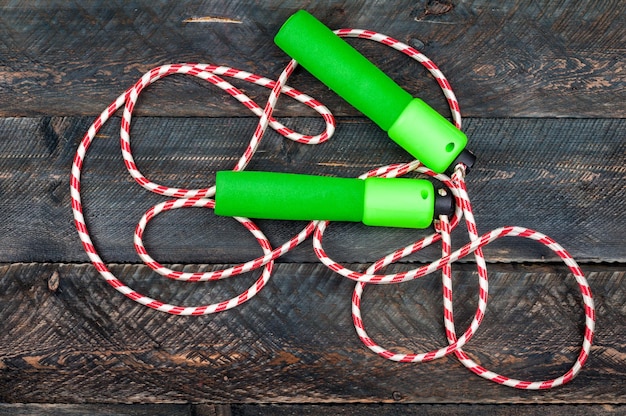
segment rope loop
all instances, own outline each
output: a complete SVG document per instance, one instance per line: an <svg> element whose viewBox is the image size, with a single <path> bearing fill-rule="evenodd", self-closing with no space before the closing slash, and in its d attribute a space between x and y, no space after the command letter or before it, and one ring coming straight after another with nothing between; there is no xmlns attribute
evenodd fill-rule
<svg viewBox="0 0 626 416"><path fill-rule="evenodd" d="M82 139L74 158L70 180L72 207L76 227L86 253L98 272L115 289L136 302L154 309L176 315L204 315L228 310L247 301L258 293L269 281L276 259L293 249L312 235L313 249L320 262L338 274L356 282L352 297L352 318L358 336L367 347L384 358L400 362L424 362L454 354L461 364L477 375L499 384L520 389L546 389L566 383L575 377L588 358L594 331L595 311L591 291L584 275L575 261L564 248L547 236L531 229L513 226L499 228L482 235L478 232L465 182L466 166L457 165L451 177L433 172L416 160L379 167L360 175L362 179L374 176L392 178L414 172L429 176L443 183L455 198L455 212L451 217L441 216L434 222L435 232L405 247L395 250L372 264L365 272L351 270L331 259L323 248L323 236L329 221L312 221L297 234L277 248L272 248L268 239L251 219L235 217L256 239L263 251L263 256L227 269L209 272L182 272L169 269L151 257L143 243L143 234L149 222L160 213L183 208L214 208L215 185L197 189L170 187L152 182L141 173L134 160L130 139L132 112L142 91L156 81L174 74L182 74L200 78L228 93L260 119L249 144L232 170L243 170L253 157L267 128L271 127L285 138L304 144L320 144L330 139L335 129L335 121L331 112L321 102L285 84L297 66L297 61L291 60L276 81L238 69L208 64L184 63L159 66L149 71L105 109L95 120ZM579 287L585 307L585 330L580 352L573 366L559 378L541 381L525 381L507 377L488 370L471 359L463 349L477 331L485 315L488 298L488 275L482 247L504 236L527 238L537 241L555 252L570 269ZM84 216L80 190L82 168L89 148L101 127L123 106L120 132L120 146L127 170L138 184L149 191L171 198L148 209L139 221L134 233L134 246L142 261L160 275L182 281L210 281L223 279L262 268L260 276L248 289L231 299L207 305L195 306L172 305L136 292L113 275L99 254L91 239ZM419 353L398 353L380 346L367 334L361 314L363 290L367 284L393 284L421 278L438 270L442 271L444 318L447 345L435 350ZM474 256L479 278L477 307L471 322L459 338L454 323L452 302L451 263L470 255ZM433 75L447 100L454 125L461 129L461 115L458 102L445 76L431 60L417 50L388 36L367 30L341 29L334 31L337 35L371 40L391 47L419 62ZM272 114L281 93L314 109L325 121L325 130L315 136L298 133L277 121ZM392 274L379 274L383 268L437 242L441 242L441 258L411 270ZM263 108L222 77L232 77L271 89L268 100ZM464 219L470 242L452 252L451 233L460 223Z"/></svg>

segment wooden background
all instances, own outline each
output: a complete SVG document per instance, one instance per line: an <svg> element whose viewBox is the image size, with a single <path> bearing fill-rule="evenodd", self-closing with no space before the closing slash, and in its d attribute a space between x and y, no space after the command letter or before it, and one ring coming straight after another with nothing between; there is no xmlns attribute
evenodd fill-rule
<svg viewBox="0 0 626 416"><path fill-rule="evenodd" d="M626 112L626 4L622 1L295 1L95 1L48 1L0 1L0 211L3 215L0 256L0 414L296 414L521 414L625 414L626 336L625 154ZM309 241L280 260L270 284L256 297L237 309L207 317L176 317L149 310L123 297L103 282L83 252L71 219L68 173L77 144L95 116L146 71L159 64L190 61L228 65L274 78L289 60L271 41L284 19L304 7L333 28L353 27L377 30L412 45L431 57L448 77L460 101L466 134L479 162L467 178L480 232L504 225L526 225L552 236L572 253L587 274L597 305L597 333L588 363L571 384L543 392L517 391L472 376L451 357L421 365L396 364L375 356L358 341L349 319L352 284L317 263ZM567 370L577 355L583 328L582 303L573 279L554 255L532 242L504 239L486 248L491 280L490 302L484 324L465 350L489 368L517 378L553 378ZM232 167L252 134L257 121L230 97L189 77L173 76L150 87L140 99L131 133L138 166L151 179L174 186L199 187L214 183L214 171ZM257 274L211 284L186 284L162 280L141 264L132 248L132 231L142 212L163 199L139 188L126 173L118 147L119 118L112 119L100 133L84 166L84 207L96 245L121 281L166 301L194 304L222 299L250 284ZM250 169L355 177L370 168L410 158L377 128L301 69L289 83L324 102L338 118L337 134L326 145L305 146L287 142L268 132ZM157 259L182 270L209 270L251 259L262 252L243 228L204 209L171 212L155 219L146 232L146 246ZM397 286L369 288L365 294L364 318L372 335L386 345L420 352L445 344L438 276ZM428 231L382 229L344 223L330 226L325 245L335 259L362 270L389 250L418 239ZM447 116L445 101L434 82L419 65L381 45L350 41L402 85ZM477 279L470 260L455 266L455 306L459 329L469 322L477 299ZM283 97L276 112L285 123L302 131L319 132L323 124L310 110ZM258 222L273 244L281 244L304 224L279 221ZM432 249L390 267L389 271L402 271L438 257ZM263 104L268 91L249 84L236 84ZM456 233L456 245L466 241L461 233Z"/></svg>

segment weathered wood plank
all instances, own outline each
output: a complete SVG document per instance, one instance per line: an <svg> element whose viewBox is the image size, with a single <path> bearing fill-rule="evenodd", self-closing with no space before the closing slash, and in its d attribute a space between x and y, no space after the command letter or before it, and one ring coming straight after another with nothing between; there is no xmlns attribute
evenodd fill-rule
<svg viewBox="0 0 626 416"><path fill-rule="evenodd" d="M205 416L214 415L225 416L224 413L192 413L195 409L193 405L170 404L125 405L121 404L91 405L46 404L4 404L0 403L0 415L21 416L82 416L86 415L101 416L139 416L143 415L164 416Z"/></svg>
<svg viewBox="0 0 626 416"><path fill-rule="evenodd" d="M439 416L456 415L460 416L489 415L501 416L540 415L550 416L563 415L573 416L620 415L626 414L626 406L596 405L508 405L504 406L492 405L450 405L432 405L428 404L416 405L381 404L377 405L362 404L356 405L289 405L285 404L275 405L263 405L233 404L230 413L234 416L289 416L293 415L310 416L326 415L331 414L338 416L375 416L418 415Z"/></svg>
<svg viewBox="0 0 626 416"><path fill-rule="evenodd" d="M450 414L468 416L489 414L499 416L513 416L522 414L583 416L608 415L626 415L626 406L618 405L508 405L437 405L425 404L421 405L411 404L407 405L399 404L333 404L329 405L295 404L286 404L256 405L252 404L214 405L199 404L195 405L115 405L19 404L0 404L0 415L23 416L51 416L84 415L130 416L150 414L156 416L164 415L179 416L288 416L296 415L307 416L321 416L331 414L338 416L394 416L400 414L408 416L413 415L445 416Z"/></svg>
<svg viewBox="0 0 626 416"><path fill-rule="evenodd" d="M481 232L505 225L522 225L537 229L559 240L580 261L626 261L623 238L626 225L623 206L626 172L623 166L626 143L622 137L626 127L625 120L467 119L466 128L471 144L479 159L467 182ZM0 262L87 262L73 225L69 194L69 170L77 143L91 121L86 118L41 118L0 119L0 181L3 245ZM215 170L232 168L243 150L257 119L138 118L131 129L138 167L150 178L171 186L204 187L213 183ZM124 168L118 144L119 118L106 125L87 156L83 185L86 216L96 243L107 262L138 262L132 246L132 235L137 220L151 205L165 200L138 187ZM371 123L359 118L340 119L336 136L321 146L306 146L282 140L275 133L268 133L249 169L356 177L369 169L392 162L408 161L407 155ZM229 219L219 218L207 210L194 209L166 213L147 226L146 245L156 258L163 262L200 263L238 262L248 260L262 253L251 235ZM339 222L331 226L326 236L329 253L341 262L372 262L390 250L425 236L425 231L386 229ZM487 247L486 252L490 261L534 261L556 257L537 243L509 237ZM303 223L265 220L259 224L276 246L298 232ZM280 261L306 262L317 261L308 241ZM286 119L286 123L312 132L319 128L319 119ZM434 249L409 259L423 261L437 257ZM459 234L457 243L467 239Z"/></svg>
<svg viewBox="0 0 626 416"><path fill-rule="evenodd" d="M246 304L224 313L206 317L178 317L156 312L132 302L109 288L89 265L44 264L12 264L0 268L0 402L95 403L220 402L346 402L574 404L624 404L626 366L624 358L624 267L600 265L585 267L597 302L597 333L589 361L578 377L570 384L546 392L527 392L496 386L469 373L451 358L420 365L393 363L376 356L359 343L352 327L349 307L353 283L335 275L318 264L279 264L269 285ZM516 377L554 377L565 371L574 360L582 337L583 316L580 298L572 278L561 267L510 265L492 265L489 306L482 328L464 349L489 368ZM364 319L371 336L389 346L420 351L445 343L442 326L439 278L432 276L408 284L368 288L363 299ZM214 301L234 294L252 280L252 276L205 284L186 284L156 277L144 266L120 265L111 267L114 273L137 289L176 303L191 304ZM460 266L455 273L455 314L460 330L469 322L477 297L477 280L469 266ZM50 290L48 280L56 271L61 278L57 290ZM186 266L183 270L214 269L221 266Z"/></svg>
<svg viewBox="0 0 626 416"><path fill-rule="evenodd" d="M358 27L380 31L417 47L436 61L456 88L465 114L477 117L625 117L626 79L623 63L626 17L626 10L620 0L597 2L589 0L575 2L533 1L502 1L495 5L481 0L441 2L403 0L390 7L374 0L357 2L336 1L317 3L297 0L258 2L249 0L162 2L139 0L118 3L105 1L70 3L55 0L43 2L26 1L5 3L0 7L0 82L3 99L0 103L0 116L67 115L92 115L97 113L146 71L155 66L172 62L197 61L233 66L275 78L288 60L271 40L284 20L296 10L305 7L332 27ZM243 109L230 98L177 77L155 86L148 93L153 99L140 105L139 111L146 115L193 116L229 116L243 114ZM440 111L445 111L445 102L435 85L416 64L385 48L361 43L356 45L411 92L424 98ZM307 75L299 74L292 82L326 103L339 115L354 115L355 111ZM282 102L283 114L302 115L302 106ZM263 98L267 93L258 88L245 86L255 96Z"/></svg>

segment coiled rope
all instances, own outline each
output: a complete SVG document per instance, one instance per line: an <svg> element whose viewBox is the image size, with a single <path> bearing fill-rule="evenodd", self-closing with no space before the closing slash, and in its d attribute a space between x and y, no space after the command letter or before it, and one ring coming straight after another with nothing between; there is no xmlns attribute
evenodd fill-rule
<svg viewBox="0 0 626 416"><path fill-rule="evenodd" d="M450 177L433 172L418 161L388 165L368 172L360 176L398 177L414 171L433 177L446 185L455 198L456 208L452 217L442 216L435 222L436 232L390 254L375 262L363 273L349 269L331 259L322 247L323 235L329 223L325 221L312 221L301 231L279 247L272 248L269 241L258 227L247 218L235 217L256 239L264 253L261 257L223 270L208 272L188 273L168 269L149 256L142 239L147 223L162 212L189 207L214 208L215 186L201 189L186 189L169 187L152 182L139 171L133 159L130 141L132 111L142 90L154 82L172 74L185 74L203 79L227 92L260 118L252 138L233 170L243 170L254 155L268 125L286 138L304 144L318 144L327 141L334 134L335 122L331 113L324 105L285 83L298 64L292 59L276 81L234 68L204 64L176 64L160 66L151 70L107 107L93 123L84 136L76 152L72 167L70 184L73 215L78 233L89 259L108 284L129 298L150 308L176 315L204 315L224 311L244 303L258 293L269 281L276 259L293 249L312 235L314 253L321 262L336 273L357 282L352 297L352 313L354 326L361 341L374 352L387 359L402 362L421 362L430 361L453 353L464 366L478 375L499 384L522 389L546 389L564 384L574 378L588 358L594 331L595 313L591 291L582 271L566 250L548 236L527 228L512 226L499 228L479 236L465 184L465 165L459 164ZM504 236L528 238L541 243L556 253L572 272L581 292L584 305L585 329L580 352L572 367L559 378L541 381L526 381L510 378L488 370L471 359L462 349L477 331L485 314L488 295L488 277L482 247ZM142 261L160 275L181 281L206 281L223 279L262 268L261 274L251 287L235 297L208 305L194 306L172 305L137 292L115 277L101 258L91 239L83 213L80 190L82 168L88 150L99 129L120 107L124 107L120 132L121 151L128 171L138 184L152 192L173 198L152 207L140 219L134 234L134 246ZM422 353L397 353L378 345L366 332L361 314L363 290L367 284L393 284L419 278L441 269L442 277L445 331L448 345L439 349ZM452 302L451 263L473 253L479 276L478 305L471 323L461 336L457 337L454 323ZM435 78L447 99L455 126L461 129L461 117L458 102L446 78L432 61L415 49L392 38L369 30L340 29L334 32L342 37L354 37L372 40L394 48L421 63ZM326 123L325 131L315 136L301 134L290 129L271 117L280 94L284 94L312 108L320 114ZM377 274L384 267L439 241L442 247L442 257L432 263L404 272L392 274ZM232 77L269 88L271 92L264 109L222 77ZM452 252L450 232L460 224L463 217L471 242Z"/></svg>

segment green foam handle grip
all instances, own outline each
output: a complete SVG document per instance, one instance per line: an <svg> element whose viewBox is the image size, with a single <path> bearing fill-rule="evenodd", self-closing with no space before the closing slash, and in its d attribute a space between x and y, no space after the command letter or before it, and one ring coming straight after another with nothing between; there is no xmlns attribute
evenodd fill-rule
<svg viewBox="0 0 626 416"><path fill-rule="evenodd" d="M233 216L263 219L296 220L321 220L362 222L366 225L409 228L426 228L432 223L435 213L435 191L432 183L425 179L379 178L356 179L270 172L246 171L218 171L216 177L215 214L222 216Z"/></svg>
<svg viewBox="0 0 626 416"><path fill-rule="evenodd" d="M432 170L439 173L446 171L464 149L467 142L465 134L421 100L413 97L355 49L313 16L304 10L300 10L291 16L283 25L275 37L275 42L281 49L332 90L373 121L381 128L388 133L389 137Z"/></svg>

